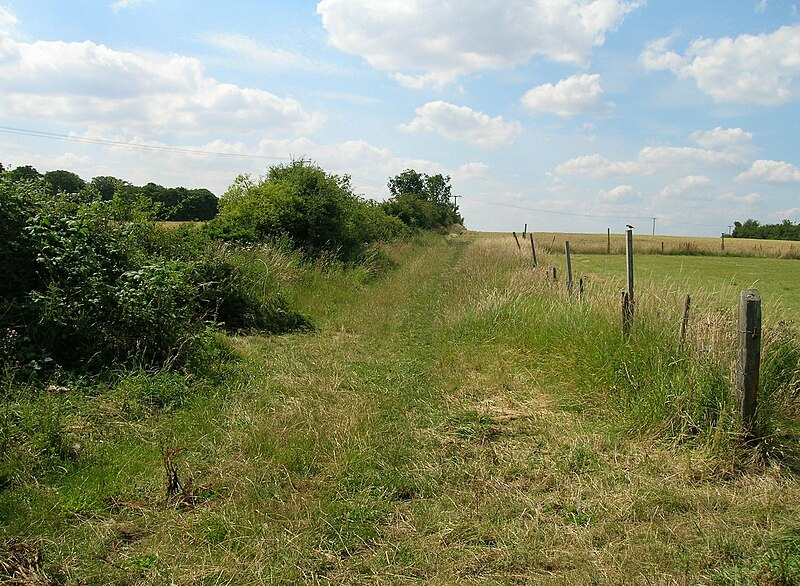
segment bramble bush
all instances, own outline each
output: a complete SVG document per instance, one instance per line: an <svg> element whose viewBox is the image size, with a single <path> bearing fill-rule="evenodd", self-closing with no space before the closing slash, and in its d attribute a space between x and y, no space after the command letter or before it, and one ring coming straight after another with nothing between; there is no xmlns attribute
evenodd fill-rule
<svg viewBox="0 0 800 586"><path fill-rule="evenodd" d="M256 289L247 281L259 275L244 272L236 261L238 251L223 249L203 231L188 229L173 233L149 221L146 210L120 215L118 200L104 201L89 188L77 194L50 193L42 180L16 183L4 175L0 180L0 271L9 276L0 283L0 331L4 332L3 364L31 373L50 365L95 370L101 365L124 364L148 367L187 364L195 354L209 351L201 346L214 343L215 338L206 331L223 320L237 329L248 327L277 331L308 326L308 322L291 309L277 287Z"/></svg>

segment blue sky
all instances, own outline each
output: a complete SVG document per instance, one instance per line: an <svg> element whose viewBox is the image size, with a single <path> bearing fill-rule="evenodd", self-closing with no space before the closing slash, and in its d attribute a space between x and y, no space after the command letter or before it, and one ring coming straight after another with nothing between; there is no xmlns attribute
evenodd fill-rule
<svg viewBox="0 0 800 586"><path fill-rule="evenodd" d="M683 2L616 0L459 0L324 0L211 2L172 0L0 0L0 161L9 167L31 163L41 171L69 169L86 178L108 174L140 184L151 180L168 186L207 187L220 195L239 173L261 174L271 165L304 156L332 172L351 174L356 192L379 200L387 197L386 180L407 168L450 175L469 229L481 230L522 229L572 231L620 231L629 221L648 234L655 216L657 234L719 235L735 220L800 221L800 19L796 2L773 0Z"/></svg>

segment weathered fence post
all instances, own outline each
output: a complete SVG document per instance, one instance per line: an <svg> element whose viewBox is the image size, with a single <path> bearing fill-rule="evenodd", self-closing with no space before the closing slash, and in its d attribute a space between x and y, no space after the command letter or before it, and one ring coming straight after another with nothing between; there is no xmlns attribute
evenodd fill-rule
<svg viewBox="0 0 800 586"><path fill-rule="evenodd" d="M582 276L580 279L579 277L579 301L582 301L583 297L584 289L584 280Z"/></svg>
<svg viewBox="0 0 800 586"><path fill-rule="evenodd" d="M557 282L557 269L556 267L552 267L552 280L553 282Z"/></svg>
<svg viewBox="0 0 800 586"><path fill-rule="evenodd" d="M747 290L741 292L739 304L738 325L738 351L736 388L740 401L740 407L745 435L748 439L752 439L754 433L759 377L762 332L761 327L761 300L759 292L755 290Z"/></svg>
<svg viewBox="0 0 800 586"><path fill-rule="evenodd" d="M567 272L567 289L569 294L572 294L573 286L572 268L571 263L570 245L569 241L565 241L566 270Z"/></svg>
<svg viewBox="0 0 800 586"><path fill-rule="evenodd" d="M530 236L530 240L532 253L533 267L535 268L537 265L537 259L533 235L532 233L528 236Z"/></svg>
<svg viewBox="0 0 800 586"><path fill-rule="evenodd" d="M633 227L628 227L626 231L626 266L627 288L627 294L630 317L630 327L633 323L635 299L634 292L634 288L633 239Z"/></svg>
<svg viewBox="0 0 800 586"><path fill-rule="evenodd" d="M725 235L723 232L721 235L721 251L725 252Z"/></svg>
<svg viewBox="0 0 800 586"><path fill-rule="evenodd" d="M664 243L665 242L661 241L661 253L663 256L664 252Z"/></svg>
<svg viewBox="0 0 800 586"><path fill-rule="evenodd" d="M526 238L527 230L527 223L524 224L524 229L522 234L522 238L523 242Z"/></svg>
<svg viewBox="0 0 800 586"><path fill-rule="evenodd" d="M512 234L518 247L518 249L521 249L521 246L517 235L515 231L513 231Z"/></svg>
<svg viewBox="0 0 800 586"><path fill-rule="evenodd" d="M622 326L623 336L627 337L629 335L633 321L633 314L632 305L630 301L629 293L626 291L622 291L621 294L622 320Z"/></svg>
<svg viewBox="0 0 800 586"><path fill-rule="evenodd" d="M611 252L611 245L610 228L607 228L607 254L610 254Z"/></svg>
<svg viewBox="0 0 800 586"><path fill-rule="evenodd" d="M679 329L679 333L678 352L682 351L684 346L688 322L691 300L690 295L686 294L684 301L684 305Z"/></svg>

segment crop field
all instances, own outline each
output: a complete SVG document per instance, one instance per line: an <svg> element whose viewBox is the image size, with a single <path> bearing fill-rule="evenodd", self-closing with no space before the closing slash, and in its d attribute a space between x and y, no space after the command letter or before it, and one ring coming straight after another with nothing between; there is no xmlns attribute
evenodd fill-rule
<svg viewBox="0 0 800 586"><path fill-rule="evenodd" d="M766 258L637 256L638 291L635 329L627 340L619 332L620 255L576 254L575 265L586 281L583 297L567 294L563 280L563 253L541 251L539 268L531 267L529 248L518 250L510 234L469 233L444 237L429 236L385 246L394 267L377 274L329 262L303 263L273 250L257 260L279 268L280 280L316 329L282 335L232 335L225 341L234 360L219 370L216 382L192 383L173 373L141 373L103 391L83 395L76 384L43 394L7 387L2 422L43 427L29 454L19 450L20 463L32 460L36 446L64 445L65 455L48 452L57 465L37 476L12 475L0 492L0 577L24 576L32 584L797 584L800 580L800 348L793 324L798 261ZM744 444L731 383L731 368L736 355L734 311L741 286L761 288L767 308L762 370L763 380L757 444ZM685 349L678 349L676 321L682 296L697 281L698 299ZM559 282L553 283L547 268L559 265Z"/></svg>
<svg viewBox="0 0 800 586"><path fill-rule="evenodd" d="M747 239L727 237L724 240L724 251L722 247L722 238L671 236L652 235L635 233L636 251L642 254L689 255L724 255L795 259L800 258L800 242L791 241ZM534 238L538 246L553 252L564 251L564 240L569 240L574 253L606 253L608 249L608 238L606 234L578 234L535 232ZM611 233L611 254L625 254L625 234Z"/></svg>

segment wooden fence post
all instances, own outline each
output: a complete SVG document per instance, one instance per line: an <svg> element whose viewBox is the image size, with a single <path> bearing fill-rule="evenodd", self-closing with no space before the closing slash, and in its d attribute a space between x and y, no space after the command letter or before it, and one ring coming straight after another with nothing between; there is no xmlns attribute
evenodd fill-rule
<svg viewBox="0 0 800 586"><path fill-rule="evenodd" d="M739 304L738 327L738 346L737 375L736 386L740 401L740 408L746 439L752 439L755 431L755 419L759 378L762 330L761 329L761 300L759 292L755 290L747 290L741 292Z"/></svg>
<svg viewBox="0 0 800 586"><path fill-rule="evenodd" d="M721 251L725 252L725 235L723 232L721 235Z"/></svg>
<svg viewBox="0 0 800 586"><path fill-rule="evenodd" d="M526 238L527 230L527 223L524 224L524 229L522 234L522 238L523 242Z"/></svg>
<svg viewBox="0 0 800 586"><path fill-rule="evenodd" d="M610 228L607 228L607 254L610 254L611 252L611 243L610 232Z"/></svg>
<svg viewBox="0 0 800 586"><path fill-rule="evenodd" d="M682 351L684 346L688 322L691 300L690 295L686 294L684 301L684 305L679 330L679 335L678 352Z"/></svg>
<svg viewBox="0 0 800 586"><path fill-rule="evenodd" d="M628 291L622 291L621 294L622 320L622 326L623 336L627 337L630 333L633 321L633 312Z"/></svg>
<svg viewBox="0 0 800 586"><path fill-rule="evenodd" d="M582 301L583 297L584 289L584 280L582 276L580 279L579 277L579 301Z"/></svg>
<svg viewBox="0 0 800 586"><path fill-rule="evenodd" d="M565 241L566 270L567 272L567 289L569 294L572 294L573 286L573 281L571 261L570 246L569 241Z"/></svg>
<svg viewBox="0 0 800 586"><path fill-rule="evenodd" d="M537 265L537 259L533 235L531 232L530 236L530 240L532 253L533 267L535 268Z"/></svg>
<svg viewBox="0 0 800 586"><path fill-rule="evenodd" d="M521 249L521 246L517 235L515 231L513 231L512 234L518 247L518 249Z"/></svg>
<svg viewBox="0 0 800 586"><path fill-rule="evenodd" d="M557 282L557 269L556 267L552 267L552 280L553 282Z"/></svg>
<svg viewBox="0 0 800 586"><path fill-rule="evenodd" d="M632 227L628 227L626 231L626 266L627 288L627 294L630 322L629 326L633 326L634 310L635 303L634 288L633 239L633 231Z"/></svg>

